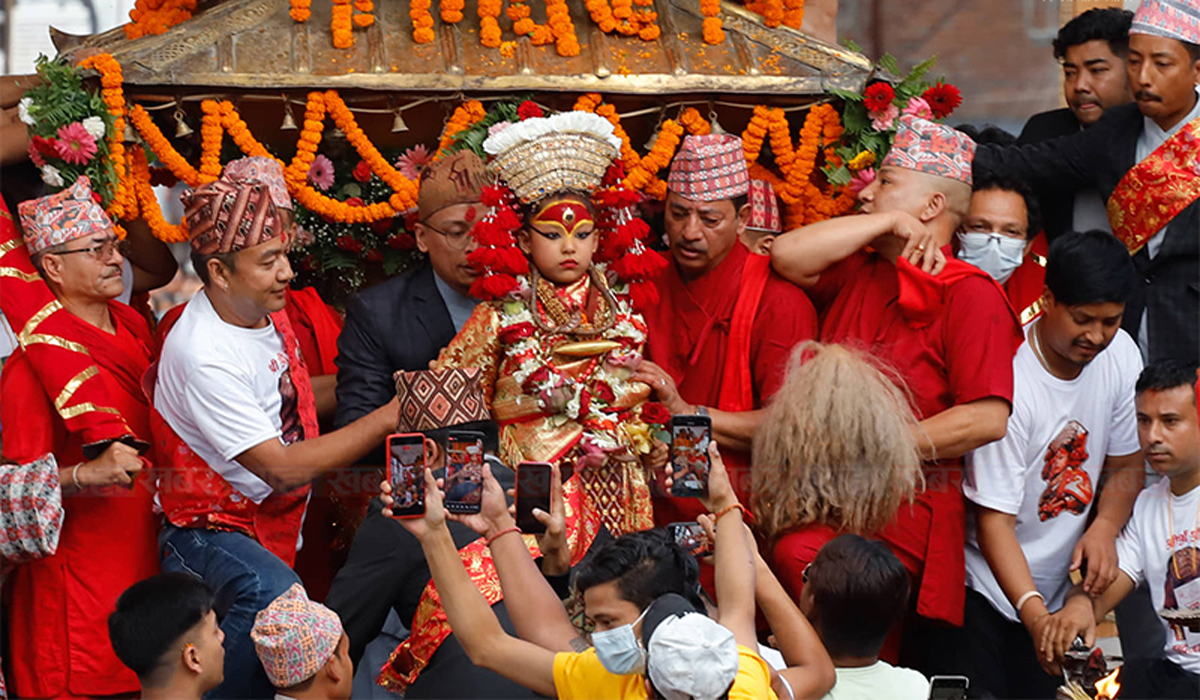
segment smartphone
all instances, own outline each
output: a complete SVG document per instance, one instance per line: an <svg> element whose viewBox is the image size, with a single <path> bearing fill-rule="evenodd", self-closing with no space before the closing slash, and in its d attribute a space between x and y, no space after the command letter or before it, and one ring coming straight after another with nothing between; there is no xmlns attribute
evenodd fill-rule
<svg viewBox="0 0 1200 700"><path fill-rule="evenodd" d="M966 700L969 682L966 676L932 676L930 683L929 700Z"/></svg>
<svg viewBox="0 0 1200 700"><path fill-rule="evenodd" d="M482 472L484 461L483 434L476 431L450 431L448 435L446 454L446 465L443 483L444 507L448 512L472 514L480 512L482 491Z"/></svg>
<svg viewBox="0 0 1200 700"><path fill-rule="evenodd" d="M389 462L388 474L393 496L392 512L395 517L406 518L422 517L425 512L425 493L424 470L426 466L425 441L424 435L417 433L400 433L390 435L387 439Z"/></svg>
<svg viewBox="0 0 1200 700"><path fill-rule="evenodd" d="M708 450L711 437L711 420L708 416L696 415L676 415L670 419L671 445L671 461L673 469L671 495L678 497L707 497L710 465Z"/></svg>
<svg viewBox="0 0 1200 700"><path fill-rule="evenodd" d="M678 522L669 524L667 528L669 533L676 544L697 558L711 555L713 551L713 545L707 534L698 522L693 521L689 522Z"/></svg>
<svg viewBox="0 0 1200 700"><path fill-rule="evenodd" d="M516 523L524 534L541 534L545 532L546 527L533 516L533 509L540 509L545 512L550 513L551 483L551 464L543 462L523 462L518 465L516 476Z"/></svg>

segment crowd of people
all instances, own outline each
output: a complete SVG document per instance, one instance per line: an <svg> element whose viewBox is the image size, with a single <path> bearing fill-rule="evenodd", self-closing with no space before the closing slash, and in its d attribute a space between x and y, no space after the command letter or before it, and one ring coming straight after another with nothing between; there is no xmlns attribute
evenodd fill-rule
<svg viewBox="0 0 1200 700"><path fill-rule="evenodd" d="M906 115L855 213L783 232L771 186L750 179L740 138L727 134L687 135L670 165L661 231L651 231L612 174L621 146L607 120L581 112L530 116L492 131L481 147L444 155L421 173L414 236L423 262L348 301L343 320L307 291L290 289L295 207L277 161L244 157L183 197L192 262L204 288L158 324L117 299L146 289L169 268L151 242L120 241L85 176L61 191L0 210L0 292L19 341L0 378L5 471L52 456L64 516L43 556L18 562L6 579L4 670L13 697L347 698L367 647L397 621L407 635L373 679L408 698L928 698L933 677L966 677L971 698L1052 698L1063 681L1063 660L1114 608L1122 646L1121 697L1200 697L1200 47L1200 5L1194 0L1144 0L1137 12L1094 8L1064 25L1054 43L1068 108L1034 116L1018 139L995 128L956 128ZM427 467L401 498L384 476L322 603L311 599L296 561L314 482L356 463L379 464L390 433L422 433ZM512 509L514 473L525 462L551 463L549 508L532 511L544 532L523 534ZM467 430L484 448L469 476L478 512L446 507L466 471L441 478L451 432ZM675 461L661 431L673 416L706 416L712 433L693 432ZM695 521L713 550L697 558L663 528Z"/></svg>

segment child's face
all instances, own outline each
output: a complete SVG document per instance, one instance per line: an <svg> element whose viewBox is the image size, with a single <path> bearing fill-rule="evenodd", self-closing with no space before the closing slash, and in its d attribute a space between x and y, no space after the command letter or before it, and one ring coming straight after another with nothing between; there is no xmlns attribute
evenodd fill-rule
<svg viewBox="0 0 1200 700"><path fill-rule="evenodd" d="M590 267L598 241L594 219L582 198L571 196L547 200L528 221L525 229L519 232L518 241L523 251L532 258L532 263L545 278L557 285L568 285L577 281L585 275Z"/></svg>

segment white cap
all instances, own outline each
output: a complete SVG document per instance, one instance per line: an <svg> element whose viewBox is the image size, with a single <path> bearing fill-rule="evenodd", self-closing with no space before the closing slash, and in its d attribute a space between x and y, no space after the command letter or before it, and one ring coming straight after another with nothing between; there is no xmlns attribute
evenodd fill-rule
<svg viewBox="0 0 1200 700"><path fill-rule="evenodd" d="M666 700L718 700L731 686L738 673L739 655L737 643L732 632L701 613L691 612L680 616L670 616L660 622L652 633L647 650L647 670L653 685Z"/></svg>

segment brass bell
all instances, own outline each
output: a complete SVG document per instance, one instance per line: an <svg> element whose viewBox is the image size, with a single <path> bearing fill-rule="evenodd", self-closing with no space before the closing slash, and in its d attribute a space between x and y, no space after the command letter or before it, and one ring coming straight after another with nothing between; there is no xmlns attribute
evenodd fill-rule
<svg viewBox="0 0 1200 700"><path fill-rule="evenodd" d="M181 107L177 106L174 113L174 117L177 123L177 126L175 134L176 138L183 138L194 134L193 129L189 127L185 120L185 115Z"/></svg>
<svg viewBox="0 0 1200 700"><path fill-rule="evenodd" d="M711 134L724 134L728 132L721 126L718 120L718 116L715 110L710 110L708 116L711 127Z"/></svg>
<svg viewBox="0 0 1200 700"><path fill-rule="evenodd" d="M397 108L394 115L393 125L391 131L393 133L400 133L410 131L408 126L403 118L401 110Z"/></svg>
<svg viewBox="0 0 1200 700"><path fill-rule="evenodd" d="M280 130L285 131L297 130L298 128L297 124L292 113L292 109L290 104L285 97L284 100L284 115Z"/></svg>
<svg viewBox="0 0 1200 700"><path fill-rule="evenodd" d="M136 143L139 141L139 137L130 120L126 120L122 138L125 143Z"/></svg>

